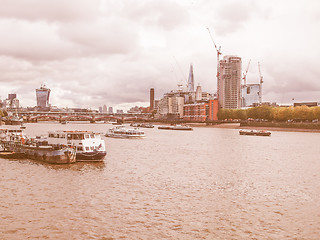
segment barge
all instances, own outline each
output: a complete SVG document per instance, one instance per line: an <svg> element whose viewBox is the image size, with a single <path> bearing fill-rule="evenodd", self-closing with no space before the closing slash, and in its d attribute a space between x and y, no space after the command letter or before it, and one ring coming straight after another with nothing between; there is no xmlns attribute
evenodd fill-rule
<svg viewBox="0 0 320 240"><path fill-rule="evenodd" d="M2 129L0 131L0 142L1 148L0 157L7 158L27 158L41 161L54 164L65 164L72 163L76 162L76 151L71 147L65 145L59 144L50 144L44 139L39 137L33 138L28 137L24 135L23 131L20 129L16 130Z"/></svg>
<svg viewBox="0 0 320 240"><path fill-rule="evenodd" d="M271 134L271 132L263 130L240 130L239 133L241 135L259 136L270 136Z"/></svg>

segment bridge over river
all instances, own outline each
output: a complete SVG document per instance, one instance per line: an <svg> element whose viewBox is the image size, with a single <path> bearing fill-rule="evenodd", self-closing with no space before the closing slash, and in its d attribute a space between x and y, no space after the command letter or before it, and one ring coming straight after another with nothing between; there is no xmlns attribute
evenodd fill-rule
<svg viewBox="0 0 320 240"><path fill-rule="evenodd" d="M150 120L151 114L132 114L128 113L124 114L111 114L91 112L43 112L28 111L24 112L18 112L18 116L23 118L25 122L49 121L57 121L61 122L68 121L88 121L92 122L103 121L116 121L120 122L131 121L145 121Z"/></svg>

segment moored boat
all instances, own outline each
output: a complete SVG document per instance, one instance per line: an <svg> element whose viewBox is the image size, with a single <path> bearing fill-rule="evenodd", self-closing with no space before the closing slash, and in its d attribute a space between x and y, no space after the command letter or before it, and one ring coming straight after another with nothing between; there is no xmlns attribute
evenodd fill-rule
<svg viewBox="0 0 320 240"><path fill-rule="evenodd" d="M145 128L154 128L154 125L147 123L142 123L140 126L140 127Z"/></svg>
<svg viewBox="0 0 320 240"><path fill-rule="evenodd" d="M0 156L4 158L26 158L38 160L49 163L57 164L61 164L74 163L76 160L76 154L75 149L69 147L65 145L53 145L49 144L45 139L39 137L37 138L31 138L23 134L22 130L8 130L5 137L2 133L0 142L2 149Z"/></svg>
<svg viewBox="0 0 320 240"><path fill-rule="evenodd" d="M168 130L172 130L173 128L173 126L162 125L157 127L159 128L157 129Z"/></svg>
<svg viewBox="0 0 320 240"><path fill-rule="evenodd" d="M141 138L145 137L145 133L137 128L125 129L127 128L121 127L117 127L109 129L105 136L107 137L120 138L130 138L128 139L137 138Z"/></svg>
<svg viewBox="0 0 320 240"><path fill-rule="evenodd" d="M189 131L193 130L193 128L189 126L185 125L176 125L174 126L173 126L172 130L184 130Z"/></svg>
<svg viewBox="0 0 320 240"><path fill-rule="evenodd" d="M240 130L239 133L241 135L259 136L270 136L271 134L271 132L263 130Z"/></svg>
<svg viewBox="0 0 320 240"><path fill-rule="evenodd" d="M89 131L52 131L54 132L49 132L48 137L48 143L53 144L63 144L75 148L76 152L76 161L103 161L106 155L105 141L102 139L100 134Z"/></svg>
<svg viewBox="0 0 320 240"><path fill-rule="evenodd" d="M158 129L169 130L182 130L189 131L193 130L193 128L189 126L185 125L177 125L169 126L165 125L163 126L159 126Z"/></svg>

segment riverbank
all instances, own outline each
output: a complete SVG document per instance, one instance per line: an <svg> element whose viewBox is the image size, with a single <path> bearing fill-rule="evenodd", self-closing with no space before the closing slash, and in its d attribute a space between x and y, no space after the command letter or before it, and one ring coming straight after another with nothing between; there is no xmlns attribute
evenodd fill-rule
<svg viewBox="0 0 320 240"><path fill-rule="evenodd" d="M290 127L281 127L269 126L263 125L265 126L249 125L242 125L239 123L225 123L213 125L207 125L204 123L188 123L189 126L196 127L216 128L235 129L255 129L259 130L276 131L296 132L311 132L320 133L320 129L302 128L296 128L292 126Z"/></svg>

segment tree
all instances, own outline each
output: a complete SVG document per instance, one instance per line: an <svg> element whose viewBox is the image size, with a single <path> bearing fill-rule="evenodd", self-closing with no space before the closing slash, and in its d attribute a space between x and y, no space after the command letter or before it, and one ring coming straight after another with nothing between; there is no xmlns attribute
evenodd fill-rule
<svg viewBox="0 0 320 240"><path fill-rule="evenodd" d="M313 107L312 110L314 119L316 119L320 120L320 107Z"/></svg>
<svg viewBox="0 0 320 240"><path fill-rule="evenodd" d="M237 119L246 120L247 118L247 111L242 109L237 109L236 111L235 109L235 114L234 118Z"/></svg>
<svg viewBox="0 0 320 240"><path fill-rule="evenodd" d="M295 119L304 120L310 120L310 122L313 118L312 109L310 107L304 106L298 106L294 108L294 110L293 115Z"/></svg>

